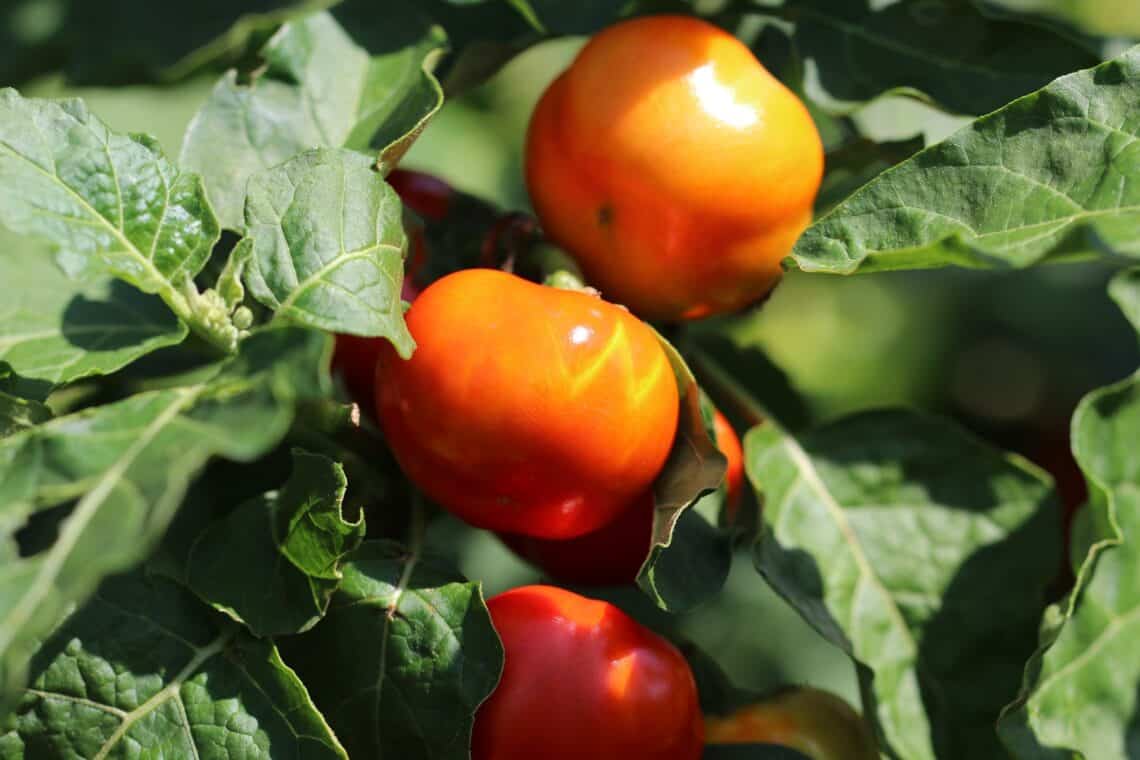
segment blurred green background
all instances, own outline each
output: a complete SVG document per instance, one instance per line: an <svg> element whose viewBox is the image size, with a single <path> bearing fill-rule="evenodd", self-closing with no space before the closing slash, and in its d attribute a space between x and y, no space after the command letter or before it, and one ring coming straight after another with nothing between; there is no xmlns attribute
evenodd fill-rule
<svg viewBox="0 0 1140 760"><path fill-rule="evenodd" d="M867 407L906 403L953 417L998 444L1044 461L1050 448L1066 451L1068 420L1078 399L1091 389L1130 374L1140 360L1134 336L1104 292L1112 264L1051 265L1025 272L985 273L949 270L845 278L791 273L762 308L747 315L720 320L713 326L741 347L759 349L786 372L816 422ZM581 45L580 39L548 42L516 58L492 82L446 105L405 159L404 166L433 172L460 188L511 210L528 207L521 172L523 138L529 113L542 90ZM741 553L723 594L675 624L679 633L691 637L724 666L741 685L761 689L789 682L805 682L828 688L858 703L853 670L847 658L821 640L766 588ZM170 155L177 156L183 130L213 84L213 76L168 87L68 88L58 76L25 85L24 94L57 97L79 95L115 129L147 132L157 137ZM467 575L485 580L487 594L538 578L536 573L504 551L493 537L444 518L431 526L432 542L454 555ZM915 102L896 99L876 102L853 117L862 132L880 139L902 139L921 133L928 141L940 139L963 122Z"/></svg>

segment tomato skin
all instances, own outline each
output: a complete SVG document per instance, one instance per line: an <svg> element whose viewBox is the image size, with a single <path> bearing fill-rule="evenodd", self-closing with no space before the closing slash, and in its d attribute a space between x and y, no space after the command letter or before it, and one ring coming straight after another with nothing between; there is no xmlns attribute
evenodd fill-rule
<svg viewBox="0 0 1140 760"><path fill-rule="evenodd" d="M402 361L389 345L381 346L375 387L378 418L392 450L409 478L437 502L474 526L550 538L569 538L584 534L615 518L622 508L647 489L659 473L673 444L680 398L672 368L654 332L628 312L587 293L545 287L497 270L470 268L439 279L420 295L405 317L418 346L410 360Z"/></svg>
<svg viewBox="0 0 1140 760"><path fill-rule="evenodd" d="M878 760L879 754L874 738L858 713L842 699L825 691L808 687L798 687L786 691L769 700L749 705L726 717L705 717L707 744L731 744L770 743L783 745L799 750L814 760Z"/></svg>
<svg viewBox="0 0 1140 760"><path fill-rule="evenodd" d="M729 523L734 522L741 501L744 475L743 452L741 442L728 420L720 411L716 410L714 414L714 424L715 442L717 447L726 458L727 462L724 482L725 492L725 510Z"/></svg>
<svg viewBox="0 0 1140 760"><path fill-rule="evenodd" d="M650 548L654 513L654 496L648 490L622 511L616 519L587 534L566 540L548 539L500 532L499 538L517 555L535 565L551 578L563 583L593 586L625 585L634 583ZM716 410L714 420L717 446L728 459L725 481L725 506L730 521L734 518L740 500L743 477L742 451L739 439L724 416Z"/></svg>
<svg viewBox="0 0 1140 760"><path fill-rule="evenodd" d="M694 679L686 661L670 643L637 623L613 605L548 586L525 586L500 594L487 603L505 650L505 665L500 684L475 715L472 748L472 760L634 760L697 760L703 752L703 727Z"/></svg>
<svg viewBox="0 0 1140 760"><path fill-rule="evenodd" d="M674 321L736 310L761 298L780 279L780 263L809 222L823 173L823 148L817 129L803 103L763 67L743 43L709 23L685 16L650 16L618 23L595 35L570 66L545 92L531 118L525 154L526 181L532 202L548 236L575 256L591 284L647 319Z"/></svg>
<svg viewBox="0 0 1140 760"><path fill-rule="evenodd" d="M501 532L498 537L517 555L535 565L551 578L562 583L596 586L625 585L635 582L641 566L649 553L654 512L654 499L651 491L647 491L620 513L616 519L585 535L565 540L545 539Z"/></svg>

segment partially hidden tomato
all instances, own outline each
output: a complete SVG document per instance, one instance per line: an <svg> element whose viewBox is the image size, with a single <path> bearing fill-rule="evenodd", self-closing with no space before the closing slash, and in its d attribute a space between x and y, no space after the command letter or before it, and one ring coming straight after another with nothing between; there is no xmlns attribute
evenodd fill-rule
<svg viewBox="0 0 1140 760"><path fill-rule="evenodd" d="M624 310L587 293L541 286L495 269L471 269L450 274L429 286L412 305L405 318L418 347L410 360L402 360L389 345L381 346L375 387L377 414L390 447L409 478L439 504L476 527L550 538L568 538L588 533L616 517L622 508L646 491L663 466L675 435L679 402L676 380L665 353L653 330Z"/></svg>
<svg viewBox="0 0 1140 760"><path fill-rule="evenodd" d="M735 520L741 501L744 476L743 453L740 439L725 416L718 409L714 415L714 426L715 440L717 447L726 458L726 467L724 483L725 497L725 509L729 524Z"/></svg>
<svg viewBox="0 0 1140 760"><path fill-rule="evenodd" d="M542 96L529 126L525 156L526 186L546 234L576 257L588 280L609 299L624 304L646 318L664 320L690 319L738 309L760 299L780 278L780 263L810 220L823 169L821 137L803 103L765 69L741 41L707 22L683 16L654 16L621 22L597 34Z"/></svg>
<svg viewBox="0 0 1140 760"><path fill-rule="evenodd" d="M500 539L519 556L535 565L552 579L565 583L596 586L629 584L635 582L641 566L649 554L654 516L654 499L652 491L646 491L613 520L596 530L576 538L560 540L505 533L499 533ZM742 453L739 440L725 417L717 410L714 419L716 444L728 460L724 485L726 510L731 521L738 507L743 477Z"/></svg>
<svg viewBox="0 0 1140 760"><path fill-rule="evenodd" d="M525 586L501 594L488 601L492 621L504 645L505 663L500 683L475 715L471 758L480 760L697 760L703 751L703 727L693 674L684 658L670 643L633 620L614 605L548 586Z"/></svg>
<svg viewBox="0 0 1140 760"><path fill-rule="evenodd" d="M706 718L706 743L711 744L736 744L767 743L788 746L805 754L813 760L878 760L879 753L873 736L860 716L846 701L826 691L808 687L788 689L772 699L747 706L728 716Z"/></svg>
<svg viewBox="0 0 1140 760"><path fill-rule="evenodd" d="M337 334L332 364L333 370L340 373L351 398L370 410L376 361L383 338ZM447 183L431 175L415 171L395 169L385 178L400 197L403 204L424 219L441 222L446 216L456 192ZM423 224L419 219L406 215L404 220L409 246L401 292L402 299L410 303L419 295L421 283L417 280L426 265L429 254Z"/></svg>

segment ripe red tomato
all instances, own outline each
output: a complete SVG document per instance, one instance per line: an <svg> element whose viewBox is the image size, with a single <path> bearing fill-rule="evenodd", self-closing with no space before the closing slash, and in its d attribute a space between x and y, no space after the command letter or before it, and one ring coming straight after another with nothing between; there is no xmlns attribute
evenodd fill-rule
<svg viewBox="0 0 1140 760"><path fill-rule="evenodd" d="M499 537L510 549L539 568L552 579L565 583L597 586L629 584L635 582L640 569L649 552L654 514L654 498L651 491L647 491L621 512L616 519L585 535L564 540L500 533ZM743 477L743 466L740 442L727 420L718 410L714 418L716 444L728 460L725 481L725 505L730 520L734 518L739 503Z"/></svg>
<svg viewBox="0 0 1140 760"><path fill-rule="evenodd" d="M858 713L842 699L828 692L808 687L801 687L788 690L769 700L749 705L726 717L706 717L706 735L708 744L733 744L772 743L791 747L804 753L814 760L878 760L879 754L874 738Z"/></svg>
<svg viewBox="0 0 1140 760"><path fill-rule="evenodd" d="M569 538L585 534L614 519L623 507L648 489L666 461L675 433L680 398L672 368L654 332L625 310L585 293L541 286L498 270L472 269L450 274L427 287L405 316L418 348L406 362L387 344L381 347L376 380L376 407L381 426L394 453L407 475L431 498L474 526L549 538Z"/></svg>
<svg viewBox="0 0 1140 760"><path fill-rule="evenodd" d="M639 624L613 605L548 586L526 586L498 595L487 603L505 650L505 666L499 685L474 716L472 760L695 760L703 751L703 727L694 679L687 662L671 644Z"/></svg>
<svg viewBox="0 0 1140 760"><path fill-rule="evenodd" d="M799 98L771 75L740 40L711 24L688 16L647 16L615 24L593 37L566 71L546 90L531 119L526 146L526 184L545 233L575 256L591 284L646 318L664 320L692 319L742 308L764 296L781 276L780 264L810 221L823 170L823 145L811 116Z"/></svg>

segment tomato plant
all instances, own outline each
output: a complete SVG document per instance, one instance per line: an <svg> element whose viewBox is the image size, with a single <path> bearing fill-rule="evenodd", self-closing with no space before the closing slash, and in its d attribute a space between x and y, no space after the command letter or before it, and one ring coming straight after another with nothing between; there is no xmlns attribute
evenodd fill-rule
<svg viewBox="0 0 1140 760"><path fill-rule="evenodd" d="M1140 585L1140 266L1140 22L1130 4L1083 0L588 0L257 1L12 0L0 15L0 760L126 757L485 760L516 757L997 759L1134 758L1140 745Z"/></svg>

